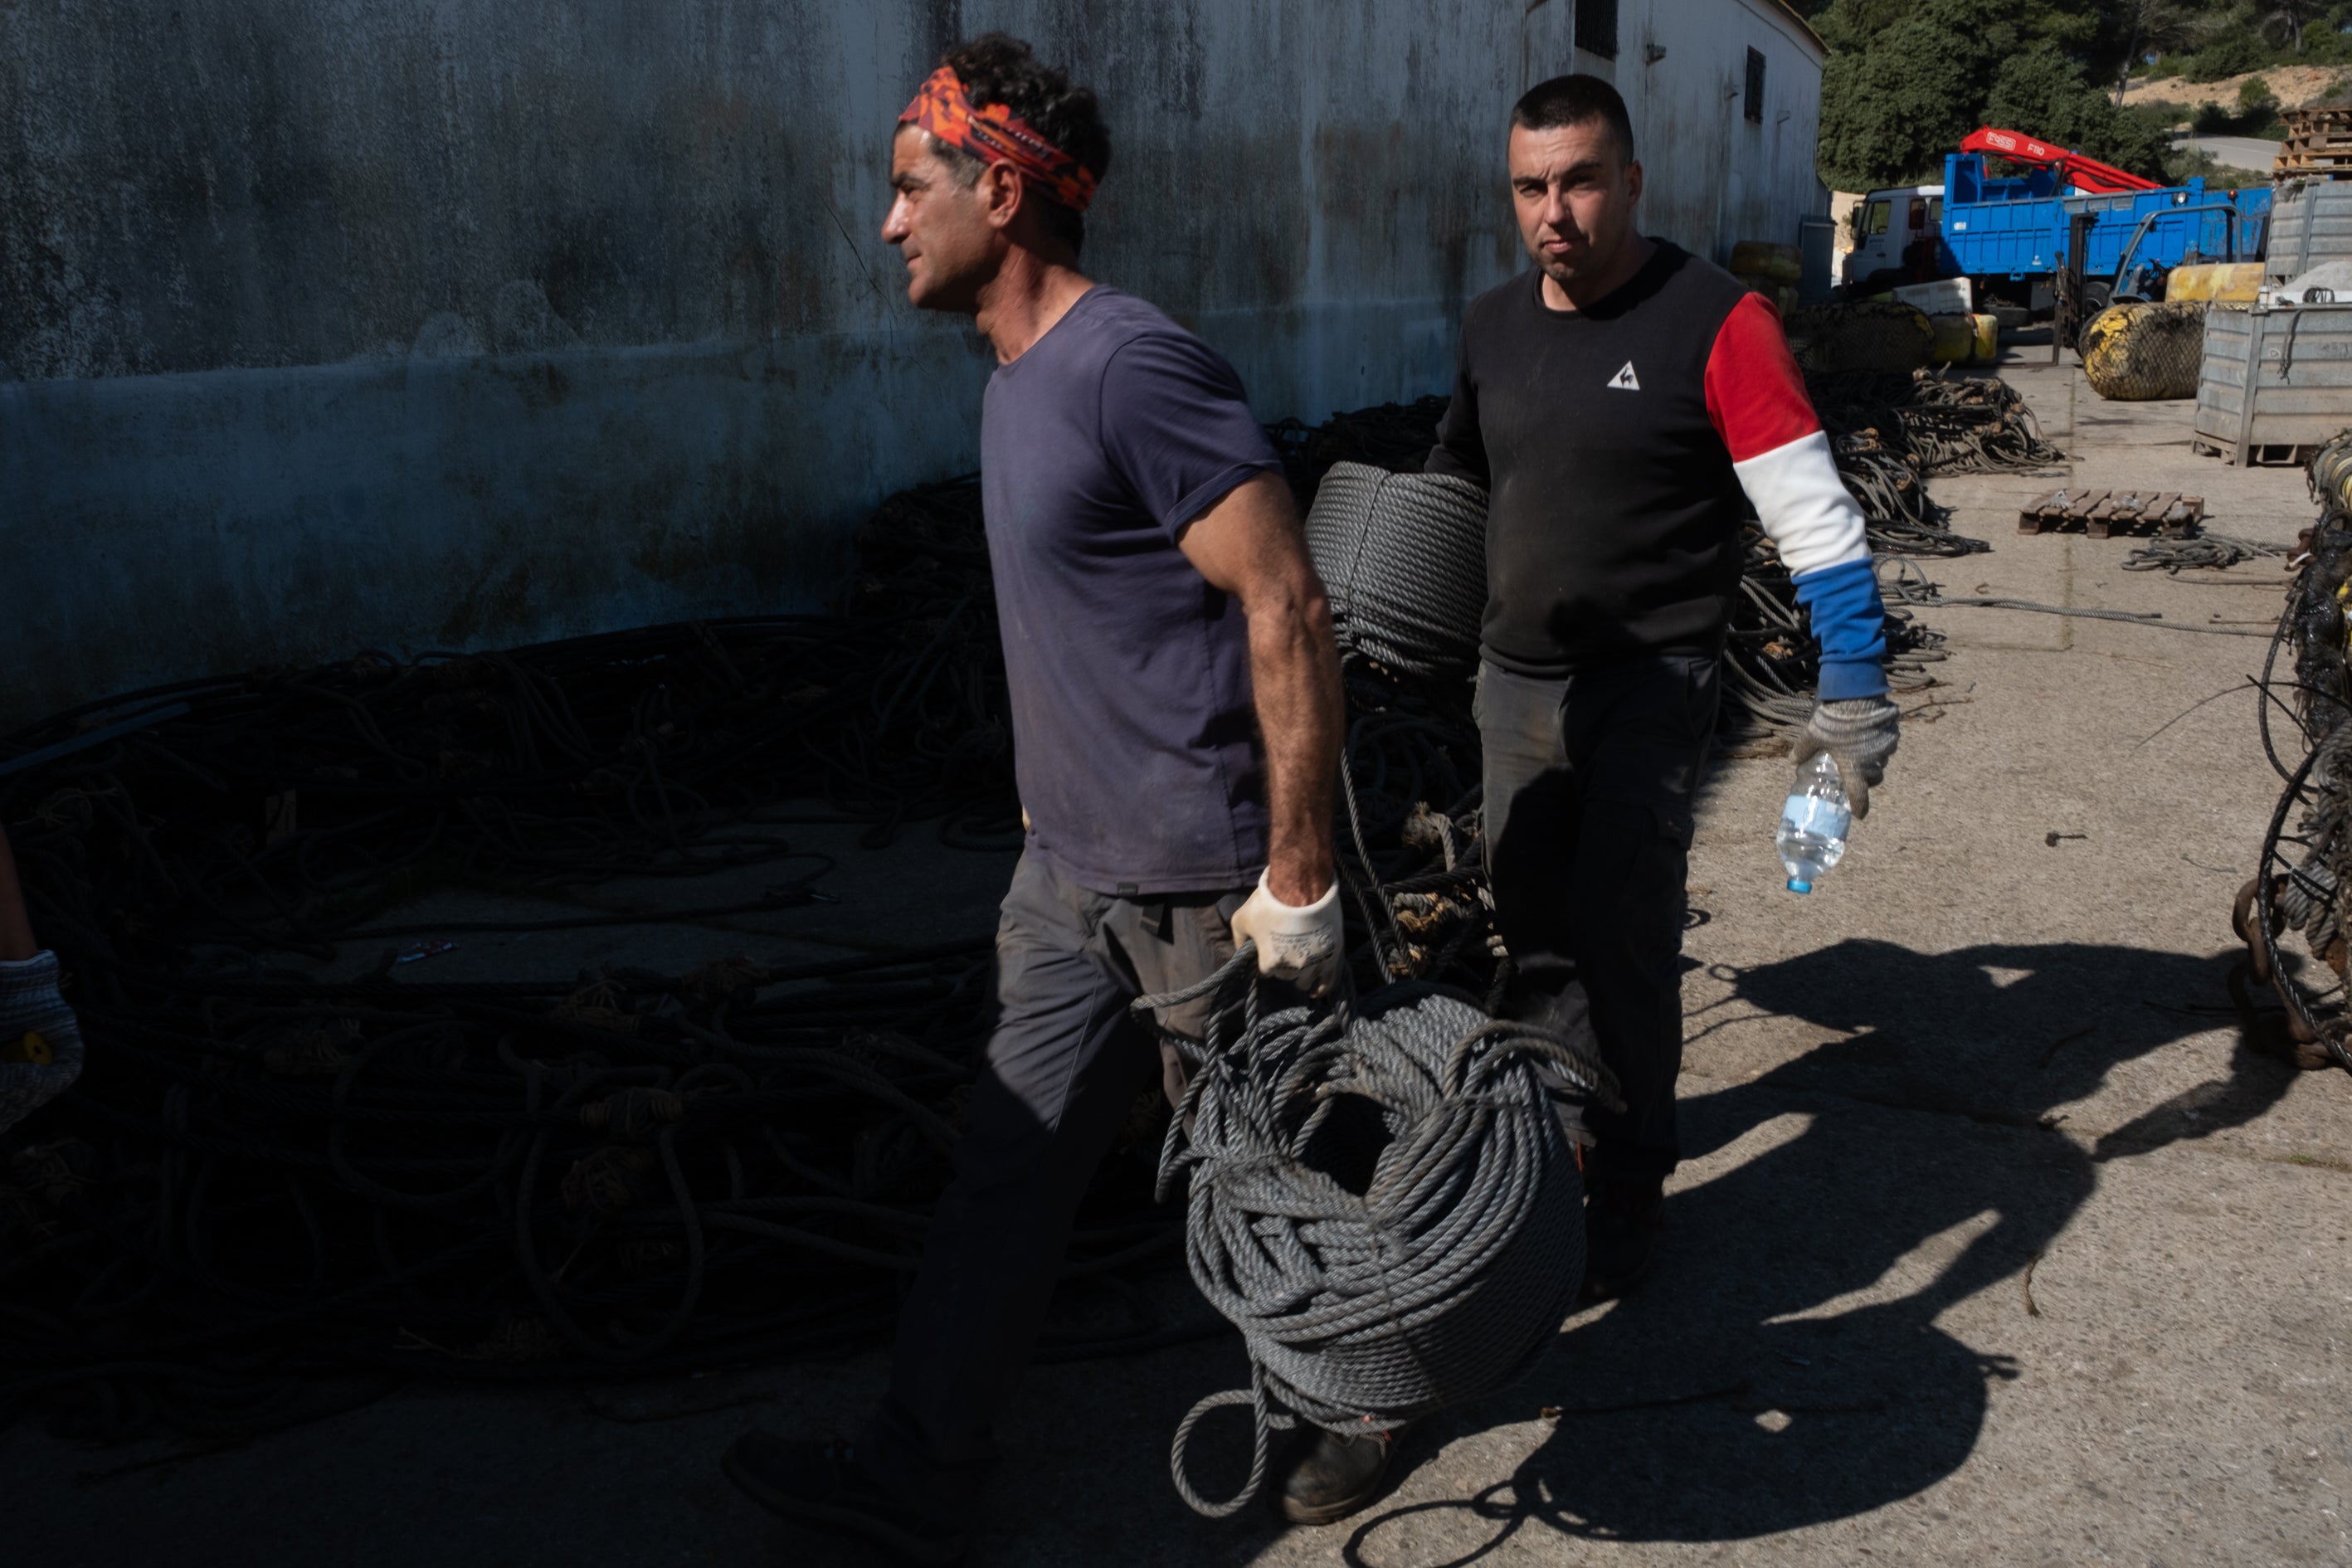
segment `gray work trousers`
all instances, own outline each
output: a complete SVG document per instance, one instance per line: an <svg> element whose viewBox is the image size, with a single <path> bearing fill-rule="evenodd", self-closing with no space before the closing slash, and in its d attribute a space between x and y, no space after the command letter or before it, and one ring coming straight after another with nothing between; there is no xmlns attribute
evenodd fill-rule
<svg viewBox="0 0 2352 1568"><path fill-rule="evenodd" d="M1585 1163L1590 1177L1654 1178L1670 1173L1679 1158L1674 1093L1682 1057L1681 949L1694 803L1718 710L1717 661L1707 656L1651 655L1555 679L1523 677L1487 663L1480 670L1476 706L1484 752L1485 837L1497 927L1517 968L1502 1010L1509 1016L1544 1020L1570 1032L1589 1027L1627 1103L1622 1113L1590 1105L1583 1120L1595 1142Z"/></svg>
<svg viewBox="0 0 2352 1568"><path fill-rule="evenodd" d="M915 1282L900 1310L888 1396L859 1444L860 1462L874 1481L912 1509L958 1521L974 1507L992 1448L992 1426L1024 1373L1052 1294L1079 1198L1157 1068L1172 1104L1185 1082L1180 1058L1128 1012L1136 996L1182 988L1208 976L1234 954L1229 920L1252 890L1122 898L1078 888L1033 851L1023 854L1000 911L992 1033L954 1159L954 1175L936 1211ZM1160 1018L1162 1030L1198 1040L1210 1011L1205 998Z"/></svg>

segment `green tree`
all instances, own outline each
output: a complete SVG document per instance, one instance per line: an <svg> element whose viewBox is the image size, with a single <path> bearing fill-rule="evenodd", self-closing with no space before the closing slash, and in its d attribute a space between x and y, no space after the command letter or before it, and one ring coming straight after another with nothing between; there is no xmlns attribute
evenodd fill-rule
<svg viewBox="0 0 2352 1568"><path fill-rule="evenodd" d="M2052 141L2152 177L2160 173L2164 141L2143 115L2118 111L2097 83L2120 79L2124 61L2153 27L2169 35L2181 25L2173 14L2130 0L2055 5L2043 0L1835 0L1814 22L1832 52L1824 72L1818 167L1833 189L1858 190L1932 179L1967 132L1989 122Z"/></svg>
<svg viewBox="0 0 2352 1568"><path fill-rule="evenodd" d="M2268 0L2268 8L2261 16L2259 26L2265 36L2284 36L2291 44L2293 51L2299 55L2304 51L2305 23L2320 15L2320 7L2312 0Z"/></svg>
<svg viewBox="0 0 2352 1568"><path fill-rule="evenodd" d="M2141 117L2120 112L2102 89L2092 86L2082 68L2044 42L2007 58L1997 70L1983 113L1989 123L2017 130L2150 178L2161 178L2166 144L2159 132Z"/></svg>
<svg viewBox="0 0 2352 1568"><path fill-rule="evenodd" d="M1818 162L1822 179L1833 188L1858 191L1930 179L1960 139L1978 123L1972 113L1988 91L1995 60L1984 39L1948 25L1948 5L1931 4L1833 53L1825 67Z"/></svg>

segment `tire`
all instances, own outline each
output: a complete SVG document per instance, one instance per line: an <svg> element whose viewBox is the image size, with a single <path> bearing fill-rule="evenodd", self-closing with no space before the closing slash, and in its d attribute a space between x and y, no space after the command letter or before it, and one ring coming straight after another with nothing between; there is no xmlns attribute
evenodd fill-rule
<svg viewBox="0 0 2352 1568"><path fill-rule="evenodd" d="M2112 285L2105 280L2085 279L2082 286L2079 311L2080 323L2074 346L2079 357L2086 354L2087 334L2090 323L2112 305Z"/></svg>

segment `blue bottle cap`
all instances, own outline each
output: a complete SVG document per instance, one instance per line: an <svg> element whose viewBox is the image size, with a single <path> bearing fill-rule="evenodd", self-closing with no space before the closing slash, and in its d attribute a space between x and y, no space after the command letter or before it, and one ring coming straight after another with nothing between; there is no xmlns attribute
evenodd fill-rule
<svg viewBox="0 0 2352 1568"><path fill-rule="evenodd" d="M1801 894L1809 894L1811 890L1811 884L1808 881L1790 879L1786 885L1789 891Z"/></svg>

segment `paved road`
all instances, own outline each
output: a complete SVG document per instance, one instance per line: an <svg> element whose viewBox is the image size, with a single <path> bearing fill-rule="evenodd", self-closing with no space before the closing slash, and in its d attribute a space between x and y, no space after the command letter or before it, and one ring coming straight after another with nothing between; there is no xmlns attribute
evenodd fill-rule
<svg viewBox="0 0 2352 1568"><path fill-rule="evenodd" d="M2281 143L2275 141L2244 137L2189 135L2179 138L2175 144L2210 153L2221 164L2227 167L2267 173L2273 169Z"/></svg>
<svg viewBox="0 0 2352 1568"><path fill-rule="evenodd" d="M1785 756L1729 756L1717 770L1693 851L1684 1110L1692 1157L1674 1184L1665 1259L1643 1294L1573 1318L1526 1384L1419 1432L1398 1489L1366 1518L1316 1531L1192 1518L1169 1487L1165 1445L1182 1410L1244 1374L1230 1342L1034 1372L1006 1423L1000 1498L972 1556L981 1568L1629 1565L2351 1563L2352 1076L2296 1071L2239 1033L2227 1008L2230 897L2247 875L2277 795L2241 683L2262 640L1957 606L1927 616L1951 652L1844 864L1809 899L1784 893L1768 840L1788 775ZM854 1423L885 1371L874 1355L603 1390L420 1391L248 1447L79 1487L76 1476L164 1450L88 1454L23 1426L0 1436L11 1565L169 1562L176 1568L471 1568L719 1563L846 1568L869 1555L772 1523L732 1493L712 1461L748 1426L818 1435ZM1936 493L1992 552L1924 566L1950 593L2162 612L2168 623L2248 631L2276 616L2275 562L2195 579L2120 572L2130 541L2016 534L2019 503L2057 484L2201 492L2219 531L2286 542L2313 514L2297 469L2233 470L2187 451L2190 404L2100 404L2073 367L2007 369L2075 459L2053 474L1937 479ZM982 922L1001 868L934 848L938 875L878 862L829 879L851 924L916 908ZM740 930L597 933L664 967L743 949ZM1195 1443L1230 1473L1244 1436L1238 1421ZM680 886L677 907L724 900Z"/></svg>

